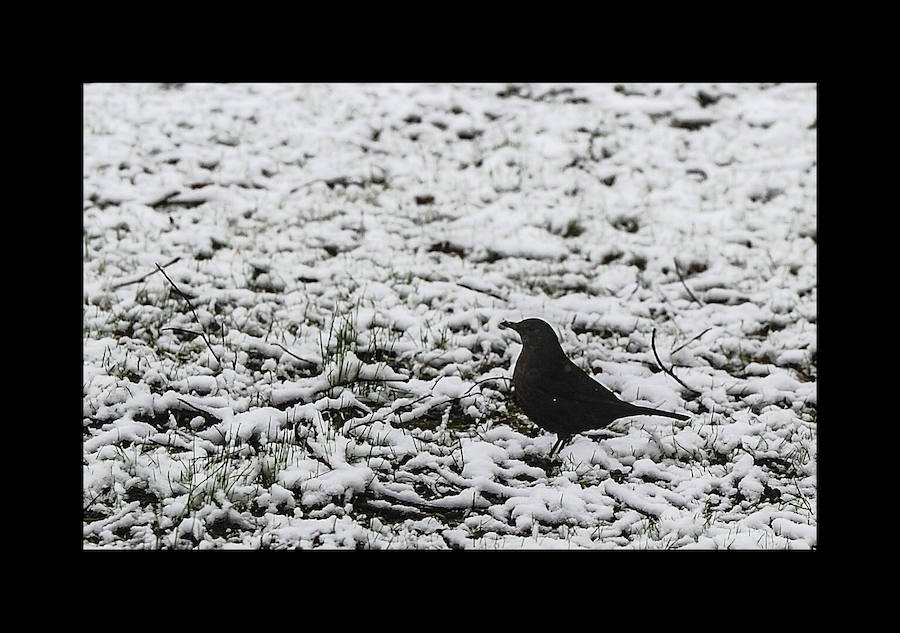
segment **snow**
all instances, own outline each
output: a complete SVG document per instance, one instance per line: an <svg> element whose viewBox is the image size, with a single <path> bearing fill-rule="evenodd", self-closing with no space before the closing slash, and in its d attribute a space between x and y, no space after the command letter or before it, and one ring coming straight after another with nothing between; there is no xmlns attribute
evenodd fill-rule
<svg viewBox="0 0 900 633"><path fill-rule="evenodd" d="M366 84L87 84L83 92L83 542L85 548L660 549L807 549L816 547L817 505L817 171L817 87L806 84ZM500 322L532 316L548 320L574 362L629 402L691 414L687 422L639 415L575 437L552 463L545 458L556 437L531 424L511 399L509 379L522 345ZM658 368L651 342L660 358L693 393ZM178 290L155 269L158 262Z"/></svg>

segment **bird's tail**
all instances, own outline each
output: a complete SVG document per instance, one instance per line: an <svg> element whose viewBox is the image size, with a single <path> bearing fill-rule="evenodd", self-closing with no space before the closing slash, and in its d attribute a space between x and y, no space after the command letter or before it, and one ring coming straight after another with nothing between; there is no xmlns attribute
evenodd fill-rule
<svg viewBox="0 0 900 633"><path fill-rule="evenodd" d="M682 420L688 420L689 416L672 412L654 409L649 407L645 407L634 405L630 406L631 415L650 415L667 417Z"/></svg>

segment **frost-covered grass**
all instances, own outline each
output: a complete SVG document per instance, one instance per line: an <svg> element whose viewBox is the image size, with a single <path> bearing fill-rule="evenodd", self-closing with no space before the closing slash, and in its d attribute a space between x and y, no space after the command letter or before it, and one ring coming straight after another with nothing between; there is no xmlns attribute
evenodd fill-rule
<svg viewBox="0 0 900 633"><path fill-rule="evenodd" d="M83 402L83 541L85 548L651 548L808 548L816 546L816 115L816 88L809 85L188 85L88 85L84 87ZM555 437L531 424L513 403L508 379L521 345L499 321L542 317L555 326L570 357L625 400L692 414L689 422L638 416L574 438L554 462L546 458ZM652 331L661 360L690 390L658 368L650 343Z"/></svg>

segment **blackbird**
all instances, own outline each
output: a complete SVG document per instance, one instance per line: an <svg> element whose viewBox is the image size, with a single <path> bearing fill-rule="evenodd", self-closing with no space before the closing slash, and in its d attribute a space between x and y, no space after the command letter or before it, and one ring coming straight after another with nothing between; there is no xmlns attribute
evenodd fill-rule
<svg viewBox="0 0 900 633"><path fill-rule="evenodd" d="M542 319L531 318L516 322L503 321L499 327L512 329L520 335L523 347L514 369L513 378L517 401L527 416L540 427L557 435L557 440L550 452L550 458L575 434L587 430L604 428L617 419L637 415L652 415L687 420L689 416L631 404L618 399L614 393L592 378L566 357L552 328Z"/></svg>

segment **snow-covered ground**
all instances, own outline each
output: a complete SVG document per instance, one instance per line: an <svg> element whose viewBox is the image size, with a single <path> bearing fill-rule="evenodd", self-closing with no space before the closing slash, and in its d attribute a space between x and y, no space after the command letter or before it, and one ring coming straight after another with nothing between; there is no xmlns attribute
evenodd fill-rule
<svg viewBox="0 0 900 633"><path fill-rule="evenodd" d="M817 97L815 85L103 85L84 85L83 330L83 542L85 548L815 548L817 527L816 320ZM546 457L556 437L534 426L514 404L508 381L521 345L499 322L539 316L554 325L570 358L625 400L691 414L689 422L638 416L574 438L553 462ZM658 368L651 343L652 331L661 361L689 390Z"/></svg>

